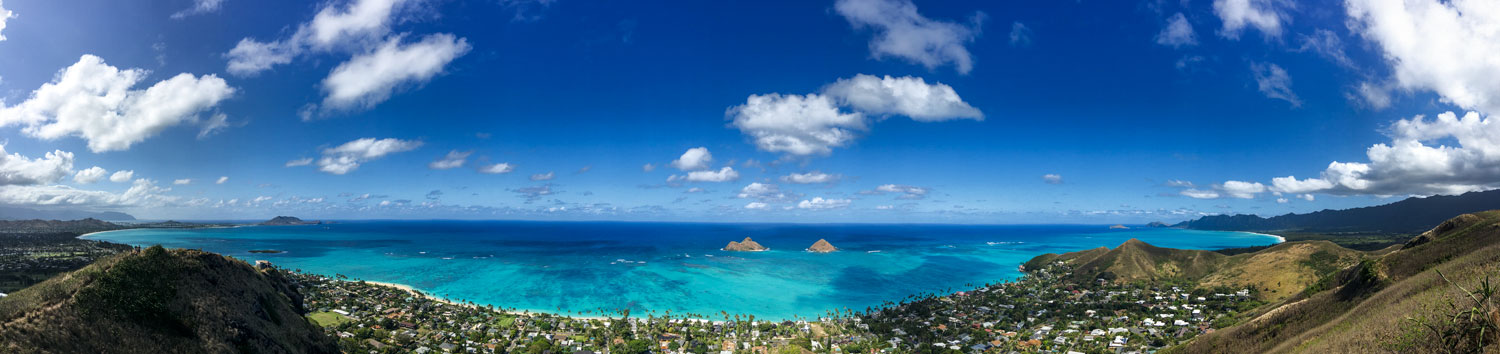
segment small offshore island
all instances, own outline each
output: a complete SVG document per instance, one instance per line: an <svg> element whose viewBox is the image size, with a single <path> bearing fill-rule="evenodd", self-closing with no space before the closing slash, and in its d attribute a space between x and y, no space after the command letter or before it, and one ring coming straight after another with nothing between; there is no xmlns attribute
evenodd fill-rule
<svg viewBox="0 0 1500 354"><path fill-rule="evenodd" d="M747 252L755 252L766 251L770 249L754 241L749 237L747 237L743 240L738 242L734 241L730 241L722 250L726 251Z"/></svg>

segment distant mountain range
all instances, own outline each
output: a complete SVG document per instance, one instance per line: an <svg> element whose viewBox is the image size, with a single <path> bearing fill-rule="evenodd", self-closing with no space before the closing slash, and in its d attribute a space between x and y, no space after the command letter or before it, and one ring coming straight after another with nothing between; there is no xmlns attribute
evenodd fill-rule
<svg viewBox="0 0 1500 354"><path fill-rule="evenodd" d="M1221 215L1207 216L1173 225L1173 227L1204 230L1241 231L1266 231L1289 230L1316 232L1370 232L1415 234L1425 231L1455 215L1500 209L1500 190L1482 191L1453 196L1414 197L1385 205L1339 210L1326 210L1304 214L1288 214L1266 218L1255 215Z"/></svg>
<svg viewBox="0 0 1500 354"><path fill-rule="evenodd" d="M136 220L136 218L128 214L117 212L93 212L74 210L40 210L16 207L8 207L0 206L0 220L30 220L34 219L47 220L76 220L92 218L94 219L116 221L127 221Z"/></svg>

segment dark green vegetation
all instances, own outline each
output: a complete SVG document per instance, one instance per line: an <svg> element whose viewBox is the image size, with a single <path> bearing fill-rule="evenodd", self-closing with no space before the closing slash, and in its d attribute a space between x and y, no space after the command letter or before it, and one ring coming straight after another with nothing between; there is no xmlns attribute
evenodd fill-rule
<svg viewBox="0 0 1500 354"><path fill-rule="evenodd" d="M108 353L244 352L337 353L335 342L304 317L302 296L282 271L272 268L256 269L243 262L215 254L191 250L167 250L158 246L109 257L83 268L11 294L0 301L0 352Z"/></svg>
<svg viewBox="0 0 1500 354"><path fill-rule="evenodd" d="M1289 241L1318 240L1329 240L1347 248L1365 251L1378 250L1401 242L1438 224L1455 215L1500 209L1500 190L1473 192L1455 196L1414 197L1385 205L1339 210L1326 210L1304 214L1288 214L1266 218L1254 215L1221 215L1207 216L1173 225L1175 227L1204 230L1271 232L1284 237Z"/></svg>
<svg viewBox="0 0 1500 354"><path fill-rule="evenodd" d="M1492 277L1500 274L1500 210L1456 216L1395 249L1365 254L1359 262L1328 273L1293 296L1255 310L1248 321L1198 338L1175 350L1188 353L1243 352L1474 352L1493 351L1500 334L1495 328L1497 316ZM1332 269L1327 256L1314 253L1299 262L1311 268Z"/></svg>
<svg viewBox="0 0 1500 354"><path fill-rule="evenodd" d="M59 274L81 268L103 257L130 249L130 246L89 240L77 239L79 235L84 233L117 229L118 225L93 219L72 221L57 221L35 220L13 221L0 220L0 255L0 293L10 293L40 282Z"/></svg>

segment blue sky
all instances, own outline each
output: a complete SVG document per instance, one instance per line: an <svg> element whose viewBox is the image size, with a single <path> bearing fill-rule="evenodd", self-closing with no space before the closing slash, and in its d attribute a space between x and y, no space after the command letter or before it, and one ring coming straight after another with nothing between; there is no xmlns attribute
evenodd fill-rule
<svg viewBox="0 0 1500 354"><path fill-rule="evenodd" d="M313 218L409 218L839 222L1140 223L1222 213L1278 214L1380 204L1406 197L1493 189L1500 179L1500 130L1487 123L1500 102L1500 56L1498 6L1484 1L1382 0L1287 2L1274 0L990 2L880 0L643 2L387 0L281 1L207 0L146 1L0 1L0 135L6 155L0 162L0 204L47 209L118 210L153 219L251 219L285 214Z"/></svg>

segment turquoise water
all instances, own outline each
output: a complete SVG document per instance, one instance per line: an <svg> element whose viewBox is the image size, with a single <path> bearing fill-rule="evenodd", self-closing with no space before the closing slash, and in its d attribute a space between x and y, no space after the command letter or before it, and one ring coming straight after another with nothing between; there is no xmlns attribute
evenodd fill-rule
<svg viewBox="0 0 1500 354"><path fill-rule="evenodd" d="M142 246L160 244L168 247L201 249L248 260L268 260L279 266L327 275L340 274L359 279L406 284L442 297L523 310L595 315L631 308L632 314L693 313L717 316L722 311L771 319L820 316L833 309L862 309L921 293L960 291L977 285L1016 279L1019 264L1039 254L1067 252L1103 246L1114 247L1133 237L1162 247L1208 249L1265 245L1277 242L1276 237L1247 233L1162 229L1115 230L1096 225L846 225L483 221L353 221L313 226L259 226L194 230L138 229L92 234L89 238ZM721 252L720 247L749 236L772 250L764 252ZM822 237L843 250L826 255L803 250ZM279 254L252 254L257 249L284 250Z"/></svg>

